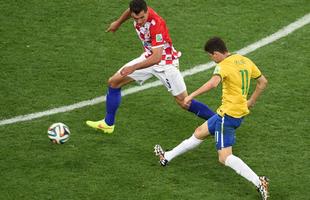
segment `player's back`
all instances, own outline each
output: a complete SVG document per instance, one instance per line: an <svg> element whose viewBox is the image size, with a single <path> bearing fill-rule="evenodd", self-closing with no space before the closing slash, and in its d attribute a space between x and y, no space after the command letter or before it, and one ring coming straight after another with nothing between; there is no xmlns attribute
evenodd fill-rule
<svg viewBox="0 0 310 200"><path fill-rule="evenodd" d="M251 78L258 78L261 74L261 73L255 64L249 59L241 55L235 54L229 56L219 63L218 66L220 70L220 74L222 78L222 104L217 112L222 116L225 114L238 118L247 115L249 112L247 105L247 95L249 91L250 83Z"/></svg>

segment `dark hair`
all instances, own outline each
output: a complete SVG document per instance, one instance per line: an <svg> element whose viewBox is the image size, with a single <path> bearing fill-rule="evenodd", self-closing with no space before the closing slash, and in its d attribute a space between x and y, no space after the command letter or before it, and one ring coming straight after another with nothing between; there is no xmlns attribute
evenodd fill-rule
<svg viewBox="0 0 310 200"><path fill-rule="evenodd" d="M211 53L209 54L213 54L215 51L219 51L217 52L223 53L228 52L227 48L223 40L219 37L213 37L209 39L206 43L204 48L206 52Z"/></svg>
<svg viewBox="0 0 310 200"><path fill-rule="evenodd" d="M138 14L142 11L146 12L147 10L147 5L145 1L143 0L132 0L129 4L130 12L135 12L133 13Z"/></svg>

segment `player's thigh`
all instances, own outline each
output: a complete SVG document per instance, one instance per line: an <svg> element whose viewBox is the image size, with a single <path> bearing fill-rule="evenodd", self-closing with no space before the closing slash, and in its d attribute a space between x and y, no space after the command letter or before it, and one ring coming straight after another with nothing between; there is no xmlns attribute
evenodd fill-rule
<svg viewBox="0 0 310 200"><path fill-rule="evenodd" d="M166 68L166 69L162 71L158 71L154 70L153 73L163 84L167 89L173 96L177 96L185 92L186 90L186 86L183 77L178 68L172 65L167 67Z"/></svg>
<svg viewBox="0 0 310 200"><path fill-rule="evenodd" d="M145 81L153 76L151 67L138 70L135 71L131 74L122 78L123 76L120 75L120 72L124 67L131 66L138 63L143 62L145 59L145 57L143 53L141 56L129 62L119 69L117 73L115 73L113 77L117 78L115 79L117 80L122 79L122 81L125 81L121 83L125 83L125 84L132 81L136 81L138 84L142 85L144 81Z"/></svg>
<svg viewBox="0 0 310 200"><path fill-rule="evenodd" d="M146 68L134 71L133 73L128 75L128 77L129 77L135 81L140 85L142 85L145 81L149 79L153 76L151 67L147 68Z"/></svg>
<svg viewBox="0 0 310 200"><path fill-rule="evenodd" d="M204 123L197 128L196 129L194 133L195 137L202 140L206 139L209 135L208 123L206 122Z"/></svg>

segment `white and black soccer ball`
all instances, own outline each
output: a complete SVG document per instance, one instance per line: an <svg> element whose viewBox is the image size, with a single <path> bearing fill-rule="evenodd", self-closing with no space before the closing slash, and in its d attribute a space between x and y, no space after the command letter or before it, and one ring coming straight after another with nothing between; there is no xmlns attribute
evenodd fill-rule
<svg viewBox="0 0 310 200"><path fill-rule="evenodd" d="M59 144L63 144L67 141L69 140L70 135L70 131L68 127L68 126L63 123L58 122L53 124L49 127L47 133L48 131L48 136L53 143Z"/></svg>

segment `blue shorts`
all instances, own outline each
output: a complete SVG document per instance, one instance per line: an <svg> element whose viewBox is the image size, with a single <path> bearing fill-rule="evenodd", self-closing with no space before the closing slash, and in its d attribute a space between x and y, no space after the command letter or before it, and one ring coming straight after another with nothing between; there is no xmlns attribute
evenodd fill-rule
<svg viewBox="0 0 310 200"><path fill-rule="evenodd" d="M227 115L223 117L217 114L215 114L207 121L210 134L214 136L215 138L216 146L217 150L219 150L223 148L233 146L235 143L235 131L241 124L243 120L243 116L242 118L234 118Z"/></svg>

